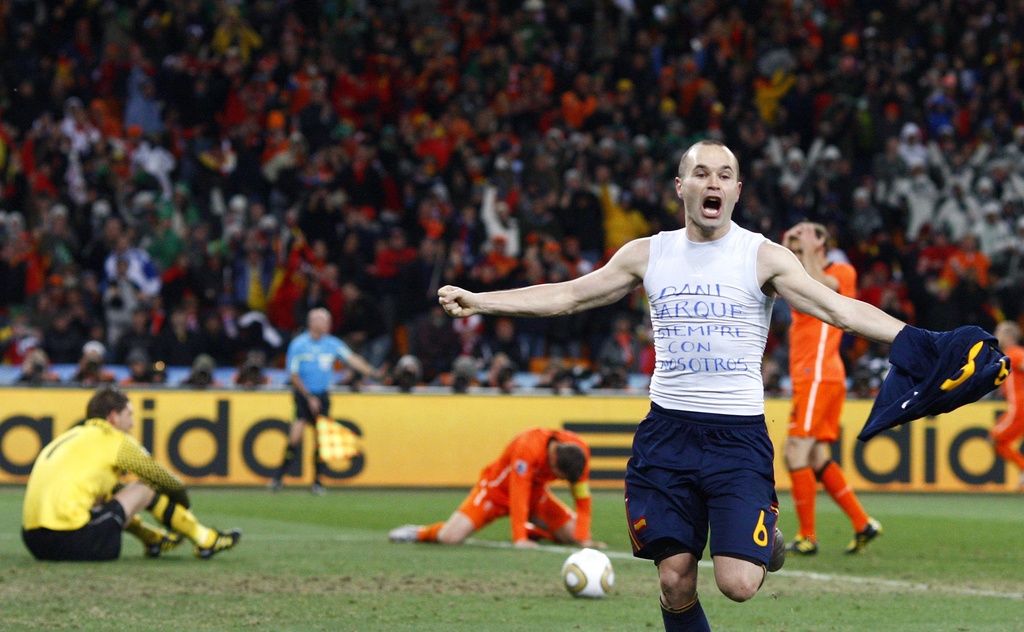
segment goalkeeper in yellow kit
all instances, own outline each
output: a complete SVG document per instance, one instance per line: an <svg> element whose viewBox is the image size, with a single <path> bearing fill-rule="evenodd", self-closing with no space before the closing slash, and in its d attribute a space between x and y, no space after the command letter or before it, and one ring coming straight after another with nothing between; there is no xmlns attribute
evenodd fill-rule
<svg viewBox="0 0 1024 632"><path fill-rule="evenodd" d="M113 386L104 386L96 391L87 405L86 421L61 434L41 450L34 464L26 489L23 511L22 534L24 543L35 558L42 560L79 560L98 561L118 559L120 552L122 531L127 531L142 541L146 556L155 557L179 545L185 537L194 543L196 557L206 559L237 544L242 534L239 530L219 531L203 526L192 513L184 484L177 476L155 461L138 441L128 434L134 425L132 404L121 390ZM137 514L145 508L164 526L150 526ZM127 473L138 479L121 486L120 479Z"/></svg>

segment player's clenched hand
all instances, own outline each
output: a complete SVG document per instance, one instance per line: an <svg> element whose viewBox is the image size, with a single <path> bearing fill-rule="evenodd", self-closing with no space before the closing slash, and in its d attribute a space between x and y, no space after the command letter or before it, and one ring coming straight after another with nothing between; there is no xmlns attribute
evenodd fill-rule
<svg viewBox="0 0 1024 632"><path fill-rule="evenodd" d="M477 309L473 304L474 294L458 287L447 285L438 290L439 303L450 316L458 318L467 317L477 313Z"/></svg>

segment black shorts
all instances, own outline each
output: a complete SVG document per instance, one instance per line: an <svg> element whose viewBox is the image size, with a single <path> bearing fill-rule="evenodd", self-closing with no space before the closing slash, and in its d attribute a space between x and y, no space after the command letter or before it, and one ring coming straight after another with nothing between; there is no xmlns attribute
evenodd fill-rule
<svg viewBox="0 0 1024 632"><path fill-rule="evenodd" d="M23 542L37 560L65 561L105 561L118 559L120 553L122 533L127 518L120 501L112 500L105 504L95 507L91 511L92 516L89 522L79 529L70 531L58 531L42 528L22 531Z"/></svg>
<svg viewBox="0 0 1024 632"><path fill-rule="evenodd" d="M295 406L295 418L303 420L310 423L315 423L317 415L313 414L310 408L306 397L305 397L294 391L293 395ZM329 393L326 392L313 395L320 400L320 415L329 416L330 402Z"/></svg>

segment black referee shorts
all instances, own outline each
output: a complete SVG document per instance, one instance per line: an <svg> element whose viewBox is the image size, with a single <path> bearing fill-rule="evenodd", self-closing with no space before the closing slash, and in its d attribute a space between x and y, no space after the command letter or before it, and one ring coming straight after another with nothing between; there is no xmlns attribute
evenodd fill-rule
<svg viewBox="0 0 1024 632"><path fill-rule="evenodd" d="M302 419L309 423L315 423L318 415L314 415L311 410L308 403L307 398L294 391L293 395L295 406L295 415L296 419ZM330 406L330 399L328 392L313 395L318 398L320 402L320 415L329 416Z"/></svg>

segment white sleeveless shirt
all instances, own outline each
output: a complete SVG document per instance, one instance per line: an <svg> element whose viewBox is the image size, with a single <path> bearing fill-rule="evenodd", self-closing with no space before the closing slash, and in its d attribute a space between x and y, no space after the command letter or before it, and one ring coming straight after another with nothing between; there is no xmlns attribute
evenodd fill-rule
<svg viewBox="0 0 1024 632"><path fill-rule="evenodd" d="M765 412L761 364L766 344L774 298L764 295L757 282L756 261L759 246L767 238L732 224L725 236L712 242L700 243L688 240L684 229L656 234L650 239L650 257L643 281L651 311L656 359L649 396L653 402L667 409L733 415L760 415Z"/></svg>

